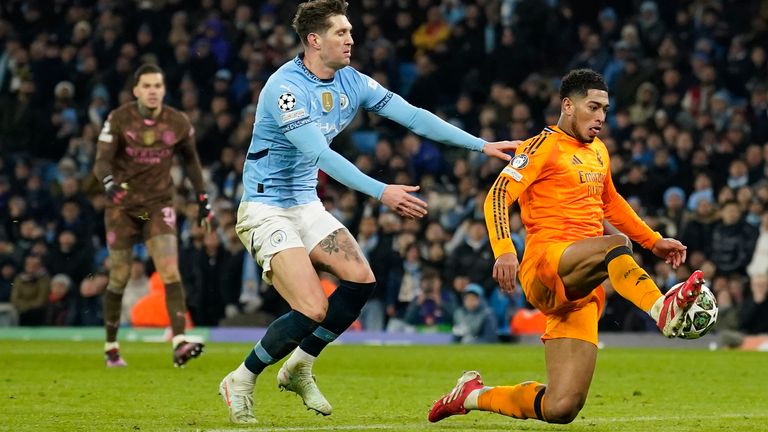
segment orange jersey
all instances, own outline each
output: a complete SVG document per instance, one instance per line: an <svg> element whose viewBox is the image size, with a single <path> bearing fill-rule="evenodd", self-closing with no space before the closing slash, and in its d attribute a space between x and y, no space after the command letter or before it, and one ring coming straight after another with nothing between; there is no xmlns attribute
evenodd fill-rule
<svg viewBox="0 0 768 432"><path fill-rule="evenodd" d="M546 128L538 135L525 141L518 149L515 156L500 174L487 196L484 207L487 228L495 257L516 251L510 238L508 208L518 199L521 210L521 217L527 232L526 247L554 242L573 241L603 235L603 219L649 250L661 236L649 228L616 190L611 177L609 155L604 143L597 137L592 143L583 143L568 135L554 125Z"/></svg>

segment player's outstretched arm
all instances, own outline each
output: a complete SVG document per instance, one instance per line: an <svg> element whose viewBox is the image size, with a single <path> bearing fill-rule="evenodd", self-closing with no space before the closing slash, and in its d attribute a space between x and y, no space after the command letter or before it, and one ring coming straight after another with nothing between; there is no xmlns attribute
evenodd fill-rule
<svg viewBox="0 0 768 432"><path fill-rule="evenodd" d="M326 145L317 146L317 143L325 142L325 137L315 123L309 123L285 134L287 139L292 143L305 155L318 165L325 173L346 186L376 198L402 216L416 218L423 217L426 213L427 203L409 194L418 190L417 186L395 185L387 185L364 174L352 163Z"/></svg>
<svg viewBox="0 0 768 432"><path fill-rule="evenodd" d="M393 92L391 97L384 107L379 110L379 114L401 124L417 134L445 144L482 152L486 155L508 161L513 157L505 152L512 152L520 145L522 141L509 141L487 142L464 131L452 125L430 112L412 105Z"/></svg>

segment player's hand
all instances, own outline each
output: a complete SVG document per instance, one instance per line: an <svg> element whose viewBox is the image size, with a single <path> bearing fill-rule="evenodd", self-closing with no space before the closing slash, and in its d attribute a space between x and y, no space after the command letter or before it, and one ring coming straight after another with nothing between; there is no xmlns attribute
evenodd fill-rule
<svg viewBox="0 0 768 432"><path fill-rule="evenodd" d="M523 141L516 140L514 141L507 141L489 142L484 145L482 152L488 156L495 157L507 161L511 160L512 156L504 151L514 151Z"/></svg>
<svg viewBox="0 0 768 432"><path fill-rule="evenodd" d="M210 233L212 228L212 222L214 214L211 207L210 203L208 201L208 195L205 193L197 193L198 211L198 222L200 227L204 229L206 233Z"/></svg>
<svg viewBox="0 0 768 432"><path fill-rule="evenodd" d="M518 258L516 254L512 253L507 253L498 257L494 265L493 272L493 278L498 282L500 287L503 292L510 294L514 292L516 285L516 276L518 268Z"/></svg>
<svg viewBox="0 0 768 432"><path fill-rule="evenodd" d="M384 204L402 216L416 219L420 219L427 214L427 203L410 194L419 190L419 186L397 185L387 185L385 188L380 200Z"/></svg>
<svg viewBox="0 0 768 432"><path fill-rule="evenodd" d="M651 250L657 257L664 259L666 263L671 265L675 269L676 269L685 262L687 255L687 247L683 245L680 241L670 238L663 238L656 241L656 242Z"/></svg>
<svg viewBox="0 0 768 432"><path fill-rule="evenodd" d="M109 200L114 204L120 204L124 198L127 193L128 189L128 184L124 182L119 184L114 180L112 175L110 174L103 179L103 183L105 190L106 195Z"/></svg>

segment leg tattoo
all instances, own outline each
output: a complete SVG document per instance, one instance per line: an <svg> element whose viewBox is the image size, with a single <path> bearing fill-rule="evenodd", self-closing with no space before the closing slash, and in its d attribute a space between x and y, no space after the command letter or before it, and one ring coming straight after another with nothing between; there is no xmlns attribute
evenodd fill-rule
<svg viewBox="0 0 768 432"><path fill-rule="evenodd" d="M363 261L354 242L350 240L349 236L345 235L339 235L343 230L337 230L322 240L318 246L329 255L336 253L342 253L344 259L362 264Z"/></svg>

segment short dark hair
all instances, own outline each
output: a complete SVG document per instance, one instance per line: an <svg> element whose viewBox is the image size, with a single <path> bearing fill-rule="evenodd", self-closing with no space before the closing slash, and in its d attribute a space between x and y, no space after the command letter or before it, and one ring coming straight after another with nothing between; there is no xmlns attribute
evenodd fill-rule
<svg viewBox="0 0 768 432"><path fill-rule="evenodd" d="M602 75L590 69L577 69L571 71L563 77L560 88L560 96L561 100L571 96L576 95L583 97L587 95L589 89L593 89L609 91Z"/></svg>
<svg viewBox="0 0 768 432"><path fill-rule="evenodd" d="M299 36L303 45L307 45L307 38L310 33L322 33L326 31L330 28L329 18L338 15L346 15L348 4L345 0L311 0L300 4L292 22L292 26Z"/></svg>
<svg viewBox="0 0 768 432"><path fill-rule="evenodd" d="M134 76L134 86L138 84L141 76L147 74L158 73L164 76L162 69L156 64L147 63L142 65L135 71Z"/></svg>

